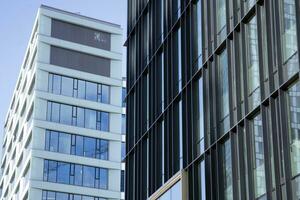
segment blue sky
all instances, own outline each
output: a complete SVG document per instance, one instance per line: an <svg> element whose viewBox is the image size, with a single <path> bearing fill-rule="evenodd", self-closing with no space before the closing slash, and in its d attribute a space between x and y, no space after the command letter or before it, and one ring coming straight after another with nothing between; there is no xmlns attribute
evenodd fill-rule
<svg viewBox="0 0 300 200"><path fill-rule="evenodd" d="M42 4L54 7L87 16L118 24L120 24L123 29L124 35L123 37L125 42L127 11L127 0L0 0L0 45L1 43L0 52L0 101L0 142L2 145L3 127L5 118L11 99L25 52L29 39L38 8ZM125 49L124 47L123 56L123 70L125 67ZM126 75L124 71L122 75Z"/></svg>

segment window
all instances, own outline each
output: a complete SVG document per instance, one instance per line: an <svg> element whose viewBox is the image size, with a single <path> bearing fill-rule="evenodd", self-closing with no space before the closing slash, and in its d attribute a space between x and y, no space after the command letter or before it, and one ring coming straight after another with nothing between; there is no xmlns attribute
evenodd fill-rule
<svg viewBox="0 0 300 200"><path fill-rule="evenodd" d="M71 78L62 76L61 89L61 94L63 95L72 97L73 95L73 79Z"/></svg>
<svg viewBox="0 0 300 200"><path fill-rule="evenodd" d="M290 154L291 162L292 176L297 176L300 172L300 119L300 85L299 80L298 82L288 89L288 96L287 94L288 99L287 100L288 104L287 108L288 112L289 136Z"/></svg>
<svg viewBox="0 0 300 200"><path fill-rule="evenodd" d="M111 60L106 58L101 57L88 54L68 49L61 48L59 47L51 46L50 53L50 64L59 66L67 68L81 71L98 75L109 77L110 75L110 64Z"/></svg>
<svg viewBox="0 0 300 200"><path fill-rule="evenodd" d="M66 133L53 131L49 130L46 130L45 143L45 150L50 151L56 152L81 156L95 158L99 159L108 160L109 142L106 140L82 136L74 135Z"/></svg>
<svg viewBox="0 0 300 200"><path fill-rule="evenodd" d="M228 60L227 51L226 49L219 55L218 60L218 66L217 70L218 76L218 81L217 85L218 89L219 112L219 129L221 132L223 134L228 131L230 127L229 108L229 94L228 65Z"/></svg>
<svg viewBox="0 0 300 200"><path fill-rule="evenodd" d="M126 93L126 88L122 88L122 107L126 107L126 99L125 101Z"/></svg>
<svg viewBox="0 0 300 200"><path fill-rule="evenodd" d="M257 19L255 15L246 26L247 48L247 63L248 87L249 109L250 110L254 109L260 102L260 80L259 65L258 44L257 23Z"/></svg>
<svg viewBox="0 0 300 200"><path fill-rule="evenodd" d="M193 34L194 40L193 44L195 45L193 48L194 53L193 57L193 70L195 71L200 68L202 67L202 10L201 12L202 7L201 2L202 4L202 0L198 0L193 6L193 16L194 30Z"/></svg>
<svg viewBox="0 0 300 200"><path fill-rule="evenodd" d="M76 185L94 188L108 189L108 169L94 167L82 165L56 161L46 160L44 162L44 181L50 182L54 182L66 184ZM99 184L95 183L99 182Z"/></svg>
<svg viewBox="0 0 300 200"><path fill-rule="evenodd" d="M218 43L222 42L226 37L227 32L226 31L226 0L217 0L217 5L216 3L217 10L216 15L217 13L217 37Z"/></svg>
<svg viewBox="0 0 300 200"><path fill-rule="evenodd" d="M264 194L266 193L266 189L265 170L264 149L263 131L261 114L259 114L251 121L251 125L250 126L252 135L251 136L253 155L253 172L254 180L255 196L256 198L260 197Z"/></svg>
<svg viewBox="0 0 300 200"><path fill-rule="evenodd" d="M206 200L206 190L205 173L205 162L203 161L202 160L198 166L198 192L199 190L198 198L196 199L202 200Z"/></svg>
<svg viewBox="0 0 300 200"><path fill-rule="evenodd" d="M110 101L110 86L81 80L64 76L49 74L49 76L48 91L55 94L58 94L66 96L94 101L108 104Z"/></svg>
<svg viewBox="0 0 300 200"><path fill-rule="evenodd" d="M193 109L195 114L193 115L194 119L194 125L195 143L197 155L199 155L203 153L205 149L204 130L204 110L203 103L204 99L203 94L203 81L201 77L200 79L195 82L194 89L194 98Z"/></svg>
<svg viewBox="0 0 300 200"><path fill-rule="evenodd" d="M51 28L51 36L57 38L89 46L106 50L110 50L111 41L111 37L109 33L104 32L97 30L81 26L58 20L56 19L52 19Z"/></svg>
<svg viewBox="0 0 300 200"><path fill-rule="evenodd" d="M55 192L44 190L43 189L42 196L42 200L105 200L104 198L94 197L91 196L77 195L69 193Z"/></svg>
<svg viewBox="0 0 300 200"><path fill-rule="evenodd" d="M232 175L232 167L231 148L231 142L232 141L228 140L223 144L222 153L222 164L223 168L222 169L223 171L222 176L223 174L224 194L224 199L227 200L232 200L233 198L233 194Z"/></svg>
<svg viewBox="0 0 300 200"><path fill-rule="evenodd" d="M124 114L122 114L122 123L121 132L122 134L126 134L126 115Z"/></svg>
<svg viewBox="0 0 300 200"><path fill-rule="evenodd" d="M173 60L174 66L174 82L175 80L174 95L176 95L182 88L182 68L181 61L182 63L181 56L181 29L179 28L175 33L173 43L173 50L174 54L173 56L174 62Z"/></svg>
<svg viewBox="0 0 300 200"><path fill-rule="evenodd" d="M126 154L126 147L125 142L122 142L121 145L121 159L123 160L125 158Z"/></svg>
<svg viewBox="0 0 300 200"><path fill-rule="evenodd" d="M105 112L97 111L89 109L80 108L80 107L66 105L64 104L60 104L52 102L48 102L47 115L47 120L54 122L70 125L82 127L104 131L109 131L109 113Z"/></svg>
<svg viewBox="0 0 300 200"><path fill-rule="evenodd" d="M124 192L125 190L125 171L123 170L121 170L121 184L120 189L121 187L121 192Z"/></svg>
<svg viewBox="0 0 300 200"><path fill-rule="evenodd" d="M175 184L167 191L160 197L159 196L158 200L180 200L182 199L181 182L182 181L179 181Z"/></svg>
<svg viewBox="0 0 300 200"><path fill-rule="evenodd" d="M297 40L296 21L296 1L294 0L280 0L281 12L281 28L282 26L281 39L282 47L283 61L286 66L287 69L283 69L287 75L287 77L290 77L299 71L299 62L298 57Z"/></svg>

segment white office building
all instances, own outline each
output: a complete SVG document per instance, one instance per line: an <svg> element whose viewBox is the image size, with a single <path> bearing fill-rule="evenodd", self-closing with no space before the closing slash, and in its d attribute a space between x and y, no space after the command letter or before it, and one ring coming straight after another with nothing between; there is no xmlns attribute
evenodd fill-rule
<svg viewBox="0 0 300 200"><path fill-rule="evenodd" d="M125 111L122 104L122 90L123 86L122 75L122 30L119 25L113 24L95 19L45 6L41 6L38 11L34 26L5 123L1 167L2 174L0 183L1 193L1 200L111 200L123 199L124 195L121 191L121 170L125 168L121 163L121 148L124 141Z"/></svg>

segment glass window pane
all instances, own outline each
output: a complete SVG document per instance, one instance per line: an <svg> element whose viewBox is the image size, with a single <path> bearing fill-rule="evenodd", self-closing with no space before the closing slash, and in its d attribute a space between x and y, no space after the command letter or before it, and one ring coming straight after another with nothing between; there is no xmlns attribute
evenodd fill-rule
<svg viewBox="0 0 300 200"><path fill-rule="evenodd" d="M53 75L53 88L52 92L55 94L61 94L61 76L57 75Z"/></svg>
<svg viewBox="0 0 300 200"><path fill-rule="evenodd" d="M56 182L57 170L57 162L55 161L48 161L49 164L48 167L49 165L48 170L48 181L51 182Z"/></svg>
<svg viewBox="0 0 300 200"><path fill-rule="evenodd" d="M50 148L50 138L51 134L50 131L46 130L45 133L45 150L48 150L49 152Z"/></svg>
<svg viewBox="0 0 300 200"><path fill-rule="evenodd" d="M50 103L52 104L51 111L51 117L50 121L55 122L59 122L59 118L60 114L59 111L60 113L60 104L56 103L52 103L54 102Z"/></svg>
<svg viewBox="0 0 300 200"><path fill-rule="evenodd" d="M63 75L62 79L61 92L62 95L64 95L72 97L73 95L73 79L68 77L64 77Z"/></svg>
<svg viewBox="0 0 300 200"><path fill-rule="evenodd" d="M70 154L71 144L71 136L70 134L60 133L59 134L59 152L62 153Z"/></svg>
<svg viewBox="0 0 300 200"><path fill-rule="evenodd" d="M102 90L101 95L102 97L101 102L104 103L109 103L110 95L109 86L105 85L102 85Z"/></svg>
<svg viewBox="0 0 300 200"><path fill-rule="evenodd" d="M122 125L121 130L122 134L126 134L126 115L124 114L122 114Z"/></svg>
<svg viewBox="0 0 300 200"><path fill-rule="evenodd" d="M108 189L108 170L106 169L100 168L100 188L103 189Z"/></svg>
<svg viewBox="0 0 300 200"><path fill-rule="evenodd" d="M101 112L101 131L109 131L109 113L103 112Z"/></svg>
<svg viewBox="0 0 300 200"><path fill-rule="evenodd" d="M84 156L89 157L95 157L96 147L96 140L93 138L88 137L84 137Z"/></svg>
<svg viewBox="0 0 300 200"><path fill-rule="evenodd" d="M49 150L54 152L58 152L58 140L59 142L58 138L59 134L57 133L59 132L51 131L50 140L50 146Z"/></svg>
<svg viewBox="0 0 300 200"><path fill-rule="evenodd" d="M85 123L84 118L85 120L84 115L84 109L82 108L77 107L77 115L76 122L77 126L82 127L86 126L85 125Z"/></svg>
<svg viewBox="0 0 300 200"><path fill-rule="evenodd" d="M78 98L85 99L86 98L86 94L85 96L86 93L86 90L85 81L79 80L78 81Z"/></svg>
<svg viewBox="0 0 300 200"><path fill-rule="evenodd" d="M54 200L69 200L69 197L68 199L69 195L66 193L56 192L56 199Z"/></svg>
<svg viewBox="0 0 300 200"><path fill-rule="evenodd" d="M90 82L86 82L86 99L89 100L93 101L97 101L97 84L95 83Z"/></svg>
<svg viewBox="0 0 300 200"><path fill-rule="evenodd" d="M226 36L226 0L217 0L217 34L218 42L220 42L224 40Z"/></svg>
<svg viewBox="0 0 300 200"><path fill-rule="evenodd" d="M53 90L53 74L49 74L48 77L48 92L51 92L52 94Z"/></svg>
<svg viewBox="0 0 300 200"><path fill-rule="evenodd" d="M171 189L171 200L181 200L182 198L181 185L181 181L177 182Z"/></svg>
<svg viewBox="0 0 300 200"><path fill-rule="evenodd" d="M108 160L109 143L107 140L100 140L100 159L107 160Z"/></svg>
<svg viewBox="0 0 300 200"><path fill-rule="evenodd" d="M254 170L253 174L254 176L255 196L256 198L261 196L265 193L266 193L265 170L264 151L263 131L261 115L259 113L253 120L251 124L253 147L252 145L253 152L254 158L253 156Z"/></svg>
<svg viewBox="0 0 300 200"><path fill-rule="evenodd" d="M126 146L124 142L122 142L121 145L121 159L123 160L125 158L126 152Z"/></svg>
<svg viewBox="0 0 300 200"><path fill-rule="evenodd" d="M95 168L87 166L83 166L83 186L92 187L94 187L95 177Z"/></svg>
<svg viewBox="0 0 300 200"><path fill-rule="evenodd" d="M230 140L228 140L224 143L223 150L223 172L224 190L224 199L227 200L231 200L233 199L233 195L232 176L232 166L231 149L231 145Z"/></svg>
<svg viewBox="0 0 300 200"><path fill-rule="evenodd" d="M83 156L83 137L81 136L76 136L76 155Z"/></svg>
<svg viewBox="0 0 300 200"><path fill-rule="evenodd" d="M69 183L70 169L70 164L62 162L58 162L57 173L57 182L59 183L63 183L67 184Z"/></svg>
<svg viewBox="0 0 300 200"><path fill-rule="evenodd" d="M96 129L96 111L88 109L85 109L85 128Z"/></svg>
<svg viewBox="0 0 300 200"><path fill-rule="evenodd" d="M74 184L77 185L82 185L82 181L83 175L82 165L75 165L75 180Z"/></svg>
<svg viewBox="0 0 300 200"><path fill-rule="evenodd" d="M291 163L292 175L295 176L299 174L300 174L300 84L298 81L297 83L290 88L289 87L288 94L288 109L289 113L288 117L289 123L289 132Z"/></svg>
<svg viewBox="0 0 300 200"><path fill-rule="evenodd" d="M72 106L67 105L63 104L61 104L60 115L60 122L63 124L72 125Z"/></svg>

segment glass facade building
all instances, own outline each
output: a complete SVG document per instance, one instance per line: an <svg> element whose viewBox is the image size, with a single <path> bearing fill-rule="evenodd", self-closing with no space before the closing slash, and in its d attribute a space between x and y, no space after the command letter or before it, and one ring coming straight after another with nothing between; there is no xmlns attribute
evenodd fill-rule
<svg viewBox="0 0 300 200"><path fill-rule="evenodd" d="M127 86L126 105L127 109L126 168L126 199L135 200L179 199L200 200L267 200L300 200L300 89L299 64L300 4L299 0L153 0L128 0L128 32L125 44L127 48Z"/></svg>
<svg viewBox="0 0 300 200"><path fill-rule="evenodd" d="M126 114L123 103L125 86L122 76L122 28L118 25L91 18L42 5L39 9L21 70L8 114L5 122L1 166L0 193L0 199L21 200L119 200L124 199L124 171L125 167L121 160L125 157Z"/></svg>

